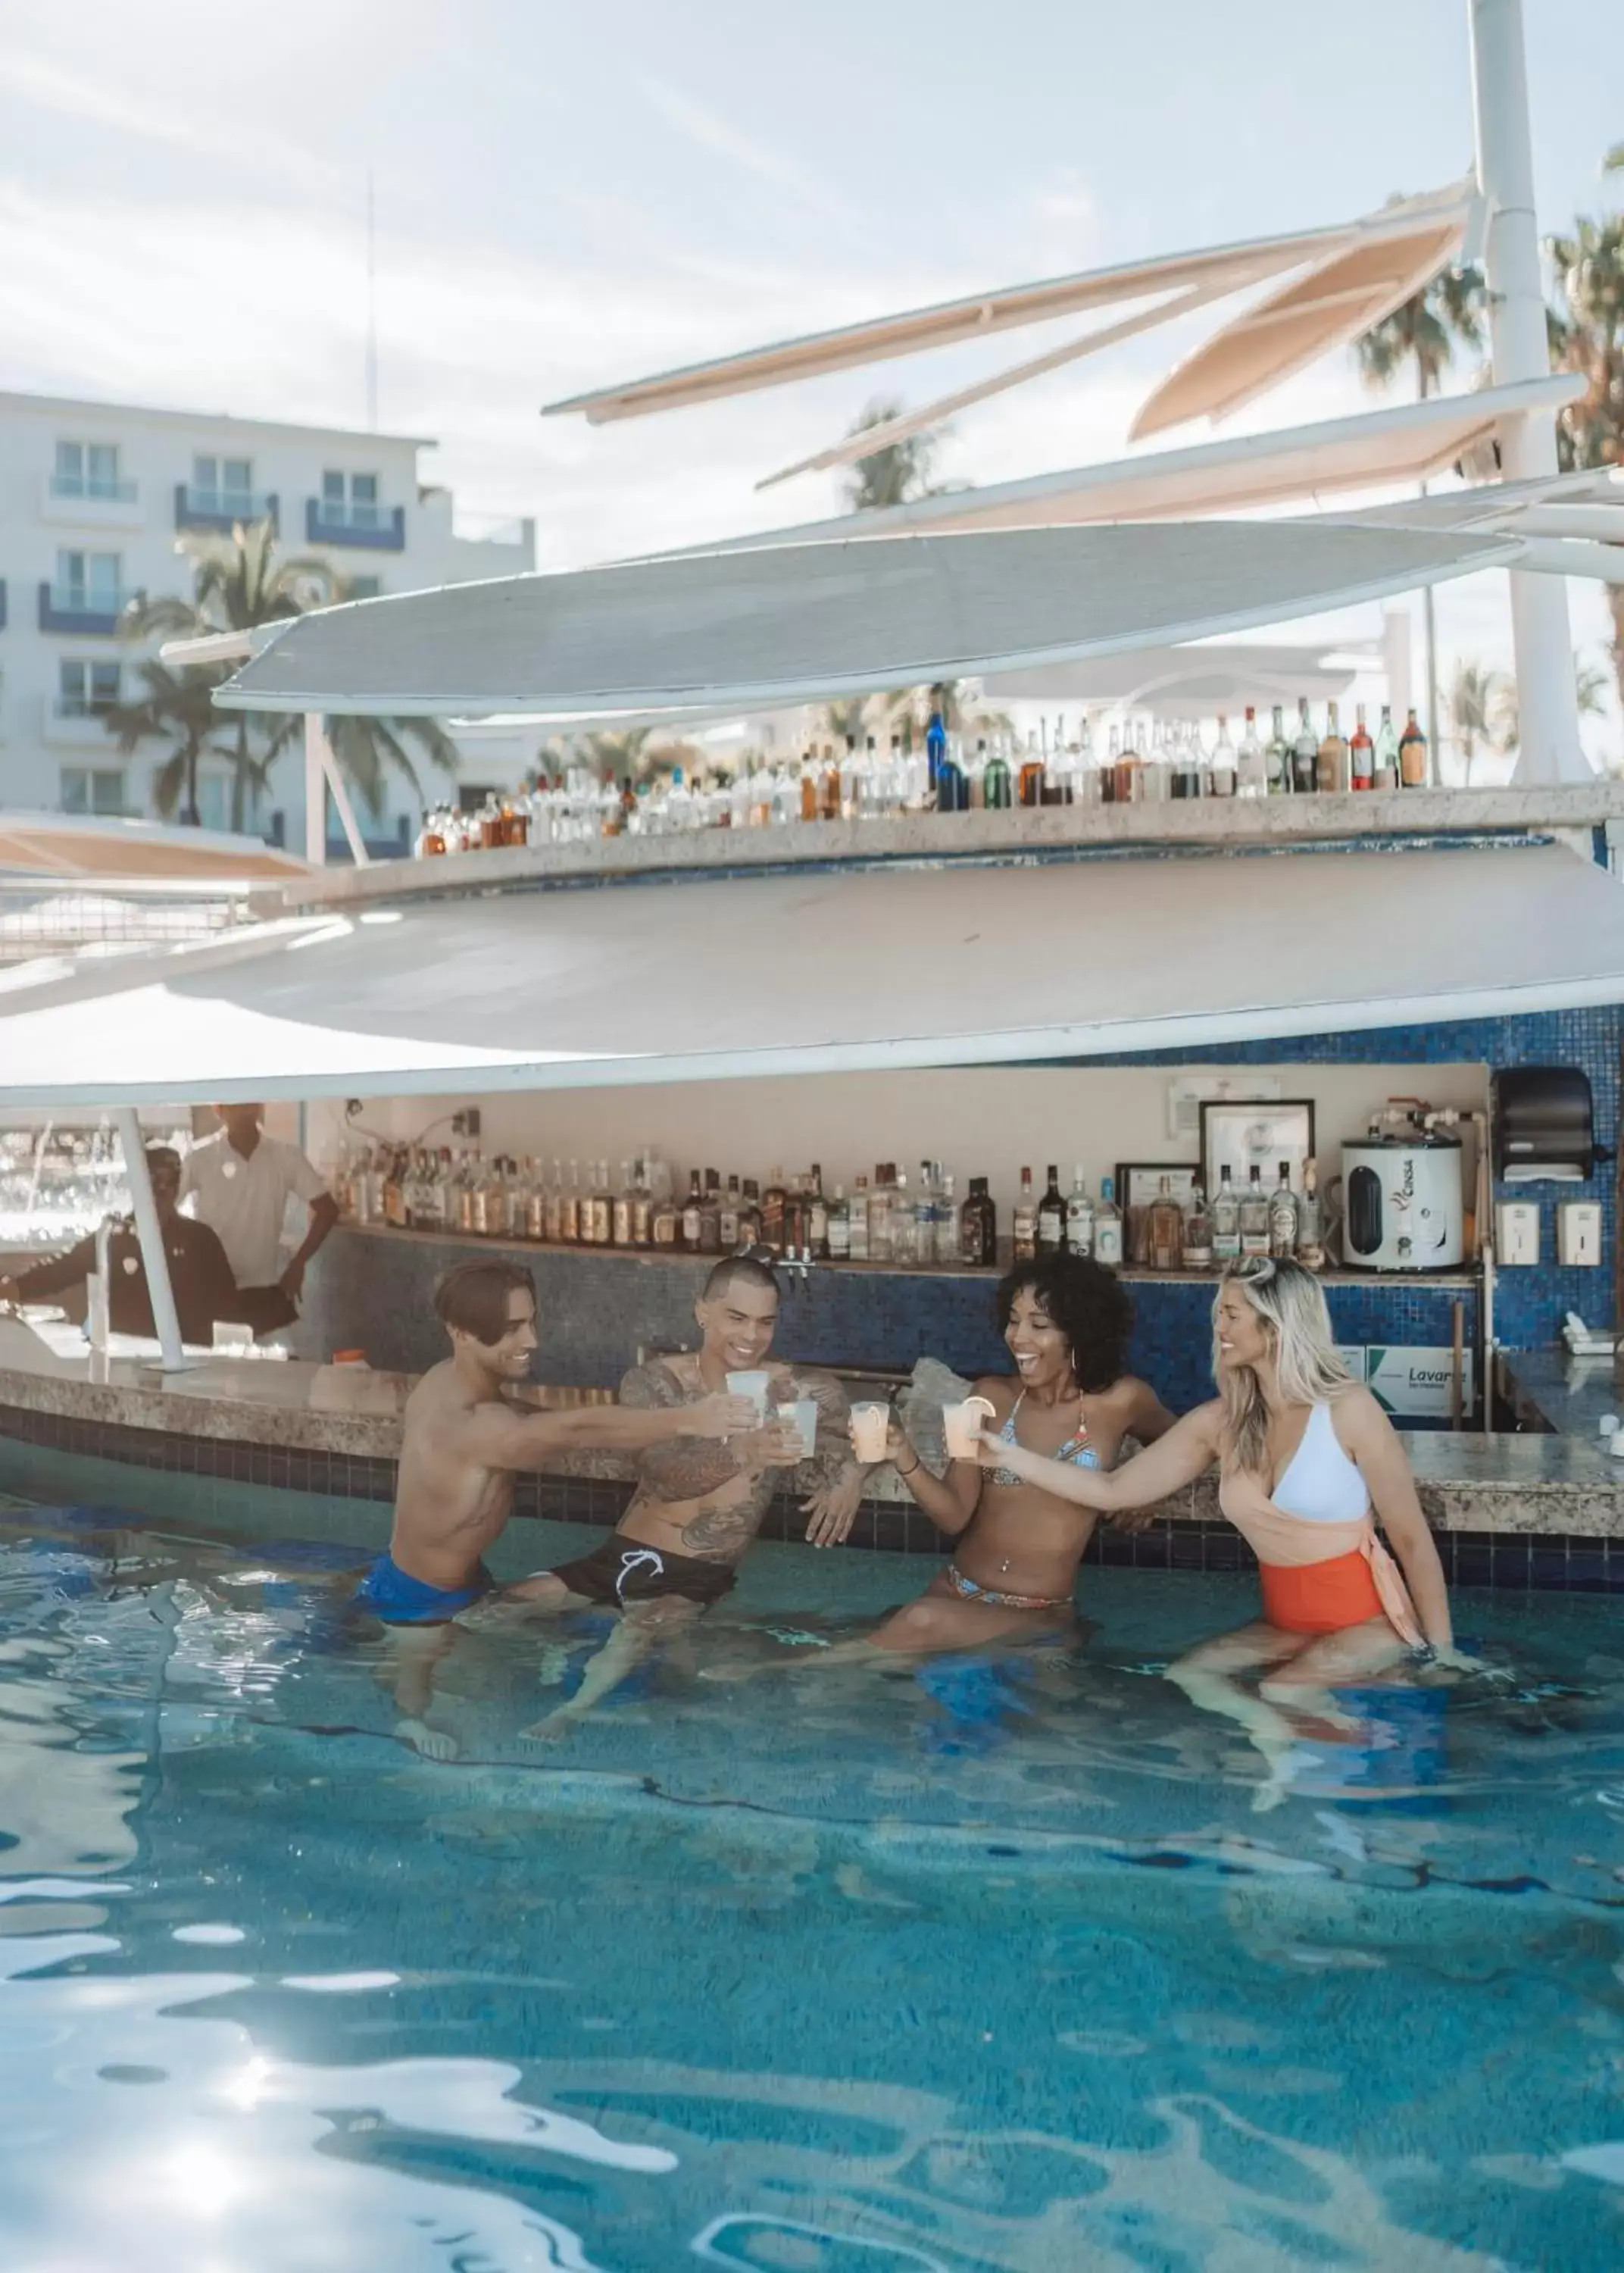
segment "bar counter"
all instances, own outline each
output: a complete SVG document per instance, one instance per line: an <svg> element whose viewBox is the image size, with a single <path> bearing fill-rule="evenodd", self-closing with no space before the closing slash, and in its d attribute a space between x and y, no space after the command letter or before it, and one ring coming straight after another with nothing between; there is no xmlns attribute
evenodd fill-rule
<svg viewBox="0 0 1624 2273"><path fill-rule="evenodd" d="M49 1327L45 1335L14 1320L0 1318L0 1487L39 1496L51 1452L149 1469L380 1503L390 1500L409 1373L293 1362L201 1357L193 1369L167 1377L140 1360L67 1355L77 1330ZM1586 1436L1401 1432L1429 1522L1441 1535L1577 1542L1624 1541L1624 1468ZM634 1472L625 1455L582 1452L559 1456L519 1501L520 1512L568 1513L581 1520L613 1519ZM888 1467L871 1478L864 1544L916 1548L936 1540ZM1206 1477L1157 1511L1164 1526L1217 1528L1214 1477ZM608 1392L543 1384L526 1392L538 1405L560 1407L607 1400ZM786 1516L778 1535L797 1536L793 1516ZM1624 1583L1624 1547L1612 1560Z"/></svg>

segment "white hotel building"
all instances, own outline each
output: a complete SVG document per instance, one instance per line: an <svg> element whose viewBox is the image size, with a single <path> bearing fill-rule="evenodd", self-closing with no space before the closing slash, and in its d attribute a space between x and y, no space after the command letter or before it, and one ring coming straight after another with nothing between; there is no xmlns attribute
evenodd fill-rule
<svg viewBox="0 0 1624 2273"><path fill-rule="evenodd" d="M345 579L346 596L416 589L521 573L535 566L535 522L476 539L455 533L450 491L419 483L420 438L0 392L0 808L148 815L152 777L171 748L155 739L124 758L101 716L113 701L138 694L131 647L116 635L119 611L134 594L191 596L192 564L176 550L177 537L269 515L284 556L318 556ZM278 761L254 824L268 837L303 846L303 753L296 747ZM380 850L408 842L419 816L408 783L395 777L382 816L361 812L363 831ZM206 760L198 776L203 823L223 828L229 818L229 769ZM490 747L477 760L480 784L506 785L520 754ZM430 796L444 776L423 775ZM466 756L461 783L474 783Z"/></svg>

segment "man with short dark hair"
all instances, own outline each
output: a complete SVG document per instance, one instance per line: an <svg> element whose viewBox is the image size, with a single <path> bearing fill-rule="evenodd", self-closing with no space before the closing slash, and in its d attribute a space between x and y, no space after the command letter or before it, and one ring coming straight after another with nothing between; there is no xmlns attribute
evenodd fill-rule
<svg viewBox="0 0 1624 2273"><path fill-rule="evenodd" d="M209 1347L215 1320L238 1320L243 1308L221 1242L206 1226L178 1213L182 1171L180 1157L172 1147L146 1146L146 1156L183 1342ZM109 1323L114 1332L150 1339L156 1335L149 1285L133 1218L123 1218L108 1238ZM31 1267L15 1279L0 1277L0 1304L44 1302L82 1287L97 1268L97 1239L94 1233L62 1256Z"/></svg>
<svg viewBox="0 0 1624 2273"><path fill-rule="evenodd" d="M243 1315L259 1334L277 1330L296 1321L307 1264L336 1224L339 1208L323 1177L296 1144L262 1133L263 1103L233 1103L213 1107L223 1126L219 1134L192 1147L185 1162L180 1197L194 1199L196 1216L217 1234L246 1302ZM285 1266L281 1259L283 1222L288 1199L296 1196L309 1206L305 1237Z"/></svg>
<svg viewBox="0 0 1624 2273"><path fill-rule="evenodd" d="M430 1758L454 1758L455 1744L425 1722L435 1666L449 1647L448 1622L491 1589L483 1558L510 1520L514 1471L535 1468L557 1453L579 1449L640 1452L677 1437L719 1439L752 1428L755 1415L749 1401L718 1392L674 1408L645 1411L603 1405L555 1411L520 1410L504 1392L527 1377L537 1342L535 1294L531 1273L517 1264L479 1259L446 1272L436 1289L436 1309L451 1339L452 1354L421 1377L406 1403L392 1541L357 1589L357 1601L391 1627L435 1630L424 1643L401 1654L394 1692L404 1715L398 1731Z"/></svg>
<svg viewBox="0 0 1624 2273"><path fill-rule="evenodd" d="M746 1256L717 1264L694 1307L702 1342L695 1354L657 1358L626 1373L619 1387L621 1406L663 1412L694 1411L725 1385L730 1373L768 1371L768 1418L740 1435L663 1442L641 1454L638 1487L614 1534L592 1553L505 1591L504 1599L549 1609L596 1602L624 1613L614 1633L589 1664L575 1696L526 1734L533 1738L558 1736L626 1677L662 1632L687 1622L732 1590L738 1564L755 1537L783 1470L802 1466L809 1480L807 1539L819 1548L845 1541L860 1500L864 1472L850 1453L848 1403L834 1377L813 1369L766 1364L779 1316L779 1289L771 1268ZM816 1442L808 1458L795 1424L772 1409L805 1400L817 1405Z"/></svg>

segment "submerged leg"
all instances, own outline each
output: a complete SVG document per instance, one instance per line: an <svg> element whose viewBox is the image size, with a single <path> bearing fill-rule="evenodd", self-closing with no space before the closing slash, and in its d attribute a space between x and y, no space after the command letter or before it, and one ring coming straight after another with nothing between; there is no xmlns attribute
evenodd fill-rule
<svg viewBox="0 0 1624 2273"><path fill-rule="evenodd" d="M386 1654L378 1670L378 1678L392 1688L400 1718L394 1733L428 1759L444 1762L457 1759L461 1747L453 1736L430 1725L426 1716L434 1700L436 1671L454 1646L454 1630L450 1624L414 1628L400 1626L389 1628Z"/></svg>
<svg viewBox="0 0 1624 2273"><path fill-rule="evenodd" d="M589 1714L595 1705L624 1682L664 1636L692 1624L702 1606L681 1597L669 1596L654 1601L632 1602L625 1608L606 1643L588 1660L580 1685L573 1697L520 1733L520 1741L528 1744L553 1741Z"/></svg>
<svg viewBox="0 0 1624 2273"><path fill-rule="evenodd" d="M1331 1692L1366 1675L1386 1670L1403 1661L1408 1648L1385 1617L1311 1639L1260 1685L1260 1697L1300 1714L1309 1714L1337 1726L1352 1727L1358 1725L1337 1704Z"/></svg>
<svg viewBox="0 0 1624 2273"><path fill-rule="evenodd" d="M1218 1714L1240 1727L1268 1765L1270 1774L1254 1800L1259 1810L1278 1804L1290 1781L1284 1771L1302 1744L1301 1733L1281 1707L1260 1692L1241 1685L1237 1677L1293 1656L1304 1647L1303 1637L1285 1632L1265 1621L1256 1621L1232 1633L1196 1647L1168 1668L1166 1676L1198 1708Z"/></svg>

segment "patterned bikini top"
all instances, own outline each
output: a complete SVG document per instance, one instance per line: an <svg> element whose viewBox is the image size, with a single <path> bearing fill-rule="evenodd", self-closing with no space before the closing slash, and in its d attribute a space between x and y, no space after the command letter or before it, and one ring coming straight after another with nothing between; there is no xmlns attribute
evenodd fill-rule
<svg viewBox="0 0 1624 2273"><path fill-rule="evenodd" d="M1080 1423L1079 1427L1053 1456L1057 1460L1084 1467L1099 1468L1098 1457L1089 1441L1086 1423ZM1018 1395L999 1433L1001 1441L1011 1445L1017 1444L1016 1420L1024 1400L1024 1388ZM1028 1481L1003 1467L992 1470L993 1482L1014 1488Z"/></svg>

